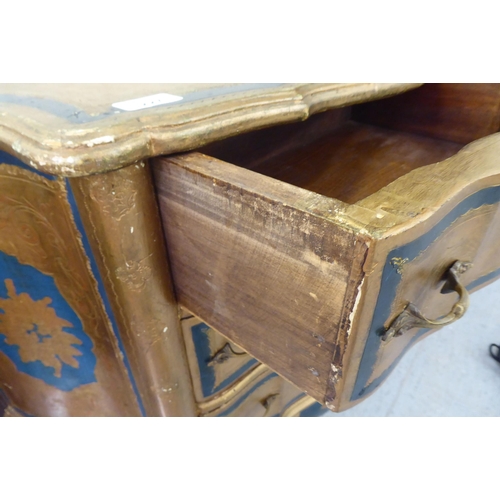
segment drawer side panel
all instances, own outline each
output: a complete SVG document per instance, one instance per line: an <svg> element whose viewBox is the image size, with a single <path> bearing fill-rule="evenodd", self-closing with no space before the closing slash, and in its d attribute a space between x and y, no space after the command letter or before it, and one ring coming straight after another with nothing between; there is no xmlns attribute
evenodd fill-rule
<svg viewBox="0 0 500 500"><path fill-rule="evenodd" d="M203 162L209 159L200 155L186 155L182 157L157 160L155 170L157 188L177 296L180 303L243 349L319 401L324 403L334 355L339 342L345 343L349 329L350 308L355 301L346 295L359 293L352 285L352 268L359 269L366 252L359 252L360 240L354 232L338 226L332 221L290 206L280 199L278 188L275 196L271 196L273 183L282 184L253 172L237 169L242 182L228 181L213 175L214 170L203 170ZM229 170L238 168L225 163ZM260 183L266 183L265 189L260 189Z"/></svg>

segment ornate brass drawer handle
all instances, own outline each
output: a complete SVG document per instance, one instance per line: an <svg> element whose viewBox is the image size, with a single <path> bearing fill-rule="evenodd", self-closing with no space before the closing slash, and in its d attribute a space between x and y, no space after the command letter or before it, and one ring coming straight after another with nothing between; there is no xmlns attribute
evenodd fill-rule
<svg viewBox="0 0 500 500"><path fill-rule="evenodd" d="M412 328L432 328L449 324L461 318L467 310L469 305L469 295L467 289L459 282L459 276L467 271L473 264L469 262L456 261L450 268L447 273L447 281L448 287L458 293L459 299L453 306L450 312L442 318L433 320L426 317L422 314L414 304L410 303L406 306L402 313L394 320L381 338L383 341L387 342L393 338L400 336Z"/></svg>

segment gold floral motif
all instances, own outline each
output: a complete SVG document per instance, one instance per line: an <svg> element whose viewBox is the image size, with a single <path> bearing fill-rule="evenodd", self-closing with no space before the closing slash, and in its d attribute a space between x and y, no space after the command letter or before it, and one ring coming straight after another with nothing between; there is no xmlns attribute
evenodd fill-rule
<svg viewBox="0 0 500 500"><path fill-rule="evenodd" d="M85 264L77 254L79 250L75 240L73 220L69 221L66 214L70 214L64 183L58 180L50 181L34 173L10 165L0 164L0 176L5 182L6 187L0 194L0 250L10 255L15 255L21 263L31 265L44 273L54 275L57 284L71 304L84 313L87 321L94 326L98 320L98 314L88 295L89 289L88 278L80 271L75 273L75 267L67 265L67 259L74 255L78 264ZM78 232L75 237L79 239Z"/></svg>
<svg viewBox="0 0 500 500"><path fill-rule="evenodd" d="M146 265L144 262L148 257L139 261L126 261L124 266L117 268L115 273L117 278L127 286L130 290L138 291L142 289L152 274L152 270L150 266Z"/></svg>
<svg viewBox="0 0 500 500"><path fill-rule="evenodd" d="M92 350L97 360L94 374L97 382L66 394L69 399L59 399L57 385L49 383L34 385L34 380L24 377L17 377L14 370L9 371L5 379L14 389L9 389L8 394L13 404L29 411L24 400L16 394L28 394L32 387L44 393L29 398L29 405L46 397L52 397L54 402L41 411L52 415L64 400L68 411L72 415L103 414L117 414L138 415L136 401L125 373L121 359L122 355L112 333L112 326L104 308L95 276L84 246L84 237L74 216L74 212L64 178L49 179L22 168L0 163L0 251L17 259L20 264L32 266L38 271L52 277L61 295L80 320L85 334L92 340ZM36 343L37 353L32 357L54 369L57 380L63 381L66 371L59 366L57 356L61 357L61 364L82 369L83 356L87 349L60 321L56 316L51 316L45 310L44 322L55 321L49 325L63 335L58 335L61 346L53 346L52 357L40 353L39 349L46 349L44 342ZM36 332L46 335L41 320L36 319L26 331L37 329L30 334L38 340ZM8 276L13 278L18 290L22 292L14 276ZM23 355L23 359L28 359L28 353ZM27 313L23 309L20 318ZM6 326L0 323L1 331Z"/></svg>
<svg viewBox="0 0 500 500"><path fill-rule="evenodd" d="M48 297L35 301L26 293L17 294L14 283L10 278L4 281L8 294L8 299L0 299L0 333L6 336L6 344L19 346L19 354L23 362L41 361L44 365L54 368L56 377L61 377L62 364L64 363L75 368L80 367L76 357L83 354L73 346L82 343L77 337L64 331L63 327L74 327L71 323L58 317L54 309L48 305L53 301Z"/></svg>
<svg viewBox="0 0 500 500"><path fill-rule="evenodd" d="M135 207L137 193L134 184L131 180L124 179L119 183L113 184L110 189L106 183L102 181L101 176L95 176L95 178L89 178L89 189L91 198L102 207L102 211L110 216L118 222Z"/></svg>

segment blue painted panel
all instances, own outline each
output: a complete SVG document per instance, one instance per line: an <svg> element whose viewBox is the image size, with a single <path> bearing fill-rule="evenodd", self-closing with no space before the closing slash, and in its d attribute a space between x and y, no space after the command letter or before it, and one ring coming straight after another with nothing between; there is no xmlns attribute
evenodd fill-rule
<svg viewBox="0 0 500 500"><path fill-rule="evenodd" d="M214 368L208 364L213 355L210 348L208 333L210 327L202 322L191 327L191 333L195 347L195 351L199 367L200 373L202 392L204 397L208 397L222 390L230 385L251 368L257 365L258 361L253 358L217 385L215 385L215 375Z"/></svg>
<svg viewBox="0 0 500 500"><path fill-rule="evenodd" d="M92 351L93 344L90 338L84 331L80 320L59 292L52 277L44 274L33 267L20 264L15 257L3 254L3 267L9 271L4 273L0 267L0 299L9 296L5 279L11 279L9 273L17 273L18 279L22 276L21 288L12 280L16 295L26 293L33 301L50 299L51 303L46 304L60 320L62 335L66 340L66 354L63 358L59 353L54 354L54 359L59 359L59 362L53 360L44 346L45 365L40 359L26 362L27 354L22 356L23 349L9 341L6 334L2 332L2 312L0 308L0 350L12 360L20 371L41 379L59 389L68 391L87 383L96 382L94 371L96 363L96 358ZM130 381L142 415L147 415L130 365L104 285L79 213L77 205L68 179L66 179L67 198L71 208L73 218L80 234L86 256L89 260L92 272L97 282L100 296L116 337ZM43 173L25 164L13 156L0 150L0 163L17 166L49 180L57 180L56 176ZM50 337L40 329L40 325L36 322L26 330L27 339L36 338L40 344L50 343ZM16 334L17 339L22 338L22 332ZM14 261L18 264L16 272L16 266L10 267ZM25 292L27 286L31 293Z"/></svg>
<svg viewBox="0 0 500 500"><path fill-rule="evenodd" d="M21 264L15 257L0 251L0 349L15 365L17 369L63 391L69 391L82 385L96 382L95 372L96 358L93 352L93 342L85 332L79 318L58 290L53 277L43 273L30 265Z"/></svg>

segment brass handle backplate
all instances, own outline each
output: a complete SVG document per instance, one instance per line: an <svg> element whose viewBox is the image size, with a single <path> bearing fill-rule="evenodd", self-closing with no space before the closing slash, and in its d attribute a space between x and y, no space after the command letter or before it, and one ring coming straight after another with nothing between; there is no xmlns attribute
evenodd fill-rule
<svg viewBox="0 0 500 500"><path fill-rule="evenodd" d="M410 303L406 306L402 313L397 316L381 338L385 342L402 335L407 331L414 328L432 328L447 325L461 318L465 313L469 305L469 295L465 286L460 283L459 276L467 271L473 264L469 262L456 261L449 269L446 276L449 288L458 293L459 299L453 306L450 312L445 316L441 318L433 320L426 317L422 314L414 304Z"/></svg>

